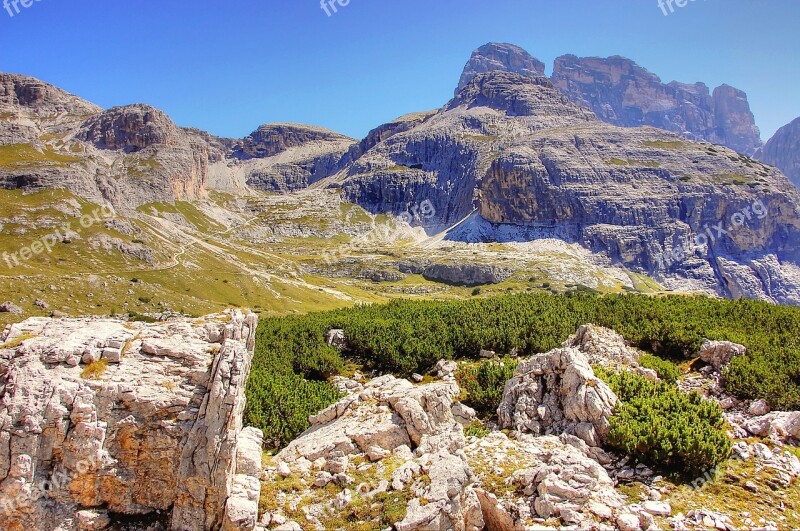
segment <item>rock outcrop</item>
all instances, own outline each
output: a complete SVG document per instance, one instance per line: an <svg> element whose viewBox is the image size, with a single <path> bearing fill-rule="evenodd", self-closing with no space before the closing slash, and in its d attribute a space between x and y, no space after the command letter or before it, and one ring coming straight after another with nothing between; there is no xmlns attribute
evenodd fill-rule
<svg viewBox="0 0 800 531"><path fill-rule="evenodd" d="M289 192L302 189L338 171L346 160L351 149L357 145L355 140L323 128L296 124L268 124L260 127L233 148L227 159L212 167L213 188L222 189L231 188L226 182L237 182L249 188L278 192Z"/></svg>
<svg viewBox="0 0 800 531"><path fill-rule="evenodd" d="M261 469L260 431L242 428L245 387L253 354L256 316L235 311L198 320L149 325L105 319L54 319L35 318L7 327L1 342L18 346L0 351L0 522L2 529L70 530L101 529L120 523L156 523L173 530L252 529L256 522Z"/></svg>
<svg viewBox="0 0 800 531"><path fill-rule="evenodd" d="M502 400L497 411L500 427L538 436L567 434L575 435L591 447L601 447L608 436L611 418L618 400L607 384L595 376L586 356L576 348L555 349L549 353L537 355L520 363L513 378L506 383Z"/></svg>
<svg viewBox="0 0 800 531"><path fill-rule="evenodd" d="M441 282L453 285L466 286L475 286L501 283L510 278L514 272L513 270L492 265L471 263L458 263L454 264L433 264L426 267L422 273L425 278L429 280Z"/></svg>
<svg viewBox="0 0 800 531"><path fill-rule="evenodd" d="M572 102L593 110L600 119L611 124L628 127L651 126L675 132L694 140L703 140L722 145L748 155L753 155L762 144L745 92L726 85L719 86L711 93L704 83L686 84L673 81L665 85L659 77L626 58L617 56L606 58L579 58L573 55L566 55L555 59L552 81Z"/></svg>
<svg viewBox="0 0 800 531"><path fill-rule="evenodd" d="M758 154L756 158L766 163L778 168L789 177L796 186L800 187L800 117L785 126L779 129Z"/></svg>
<svg viewBox="0 0 800 531"><path fill-rule="evenodd" d="M300 481L306 487L298 493L280 493L279 505L289 507L310 503L299 522L296 515L287 515L280 510L265 516L270 522L291 520L305 529L328 529L325 523L333 521L337 514L359 504L371 503L379 498L403 500L403 510L394 521L382 521L400 531L457 529L477 531L484 528L479 501L472 487L473 475L461 451L465 445L463 429L453 416L454 398L460 391L451 373L444 372L442 381L420 386L389 376L377 378L335 404L311 418L311 428L292 442L275 457L276 465L268 474ZM332 504L317 493L328 485L337 485L337 494ZM354 484L353 476L361 477L362 483Z"/></svg>
<svg viewBox="0 0 800 531"><path fill-rule="evenodd" d="M510 44L489 43L475 50L464 68L456 91L456 95L465 87L479 74L497 71L504 71L516 73L534 78L545 76L545 65L520 47Z"/></svg>

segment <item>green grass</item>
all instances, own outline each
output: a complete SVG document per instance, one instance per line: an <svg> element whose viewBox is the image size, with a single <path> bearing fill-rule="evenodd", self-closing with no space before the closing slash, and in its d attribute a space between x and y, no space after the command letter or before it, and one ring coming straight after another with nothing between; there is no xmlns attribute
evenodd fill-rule
<svg viewBox="0 0 800 531"><path fill-rule="evenodd" d="M644 141L643 144L645 146L659 149L672 150L681 150L687 148L687 143L680 141Z"/></svg>
<svg viewBox="0 0 800 531"><path fill-rule="evenodd" d="M653 168L657 168L661 167L660 163L654 161L650 161L630 160L632 159L625 160L617 158L612 158L606 163L613 166L628 167L638 167Z"/></svg>
<svg viewBox="0 0 800 531"><path fill-rule="evenodd" d="M70 164L79 163L82 159L58 153L49 145L41 152L37 150L32 146L28 144L13 144L9 145L0 146L0 168L10 170L16 170L27 169L32 167L43 166L65 167Z"/></svg>

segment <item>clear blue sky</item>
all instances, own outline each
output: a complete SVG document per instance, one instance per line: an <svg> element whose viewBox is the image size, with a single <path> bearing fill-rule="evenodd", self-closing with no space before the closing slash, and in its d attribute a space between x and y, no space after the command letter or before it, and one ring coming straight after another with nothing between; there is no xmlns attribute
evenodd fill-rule
<svg viewBox="0 0 800 531"><path fill-rule="evenodd" d="M664 17L655 0L354 0L328 18L317 0L138 0L38 0L12 17L0 9L0 70L36 76L105 107L144 101L166 111L179 125L199 127L221 136L242 137L264 122L287 121L317 124L360 138L371 128L407 112L437 108L451 97L463 66L473 49L489 41L518 43L551 67L553 59L561 54L629 56L667 81L705 81L711 88L724 82L746 90L764 138L800 114L800 45L797 40L800 6L798 0L696 0Z"/></svg>

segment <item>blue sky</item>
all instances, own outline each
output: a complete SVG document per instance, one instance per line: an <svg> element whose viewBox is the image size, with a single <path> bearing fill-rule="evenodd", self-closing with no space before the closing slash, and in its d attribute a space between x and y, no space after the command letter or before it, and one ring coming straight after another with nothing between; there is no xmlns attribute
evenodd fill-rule
<svg viewBox="0 0 800 531"><path fill-rule="evenodd" d="M0 70L36 76L105 107L142 102L164 109L179 125L199 127L221 136L242 137L264 122L285 121L318 124L355 137L363 137L368 130L404 113L440 107L451 97L462 68L472 50L489 41L517 43L551 67L554 58L563 54L605 56L617 54L632 58L667 81L705 81L711 88L724 82L746 90L764 139L800 114L800 47L796 35L800 6L798 0L695 0L665 17L654 0L353 0L329 18L316 0L171 0L161 1L37 0L12 17L0 9Z"/></svg>

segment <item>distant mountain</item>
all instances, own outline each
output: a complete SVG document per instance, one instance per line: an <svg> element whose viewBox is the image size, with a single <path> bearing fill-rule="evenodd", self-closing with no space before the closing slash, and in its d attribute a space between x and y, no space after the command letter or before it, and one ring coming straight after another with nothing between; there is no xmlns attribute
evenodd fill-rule
<svg viewBox="0 0 800 531"><path fill-rule="evenodd" d="M669 116L673 124L690 117L704 135L742 140L752 121L745 98L733 89L719 88L709 102L702 85L661 85L656 77L624 59L597 60L559 59L555 84L544 75L544 66L519 47L490 44L473 53L454 98L439 110L410 114L373 129L361 142L319 127L294 124L267 124L242 140L223 139L201 131L179 127L161 111L142 104L105 110L32 78L7 74L0 78L0 186L7 188L66 188L81 197L129 211L145 204L204 198L210 188L244 197L254 190L286 193L310 187L340 190L341 197L375 214L418 212L423 204L430 206L423 223L412 216L411 222L454 242L523 242L548 238L582 246L613 265L651 276L667 288L800 304L800 251L795 243L800 235L800 194L779 171L731 150L655 127L619 127L607 121L658 123L657 116ZM580 94L594 94L594 99L573 102ZM599 117L594 102L606 102Z"/></svg>
<svg viewBox="0 0 800 531"><path fill-rule="evenodd" d="M456 95L479 74L497 71L507 71L531 77L540 77L545 75L545 64L532 56L526 50L511 44L489 43L474 51L469 61L465 66L456 91Z"/></svg>
<svg viewBox="0 0 800 531"><path fill-rule="evenodd" d="M450 240L479 242L518 241L552 238L578 243L630 269L647 273L672 288L704 291L731 297L758 297L788 303L800 303L800 251L794 243L800 235L800 195L780 172L725 148L687 140L682 136L652 127L625 128L603 123L593 112L568 100L547 78L500 71L476 74L451 102L424 121L377 144L345 168L329 184L341 187L346 198L373 212L403 212L426 200L436 207L436 217L426 225L431 234L455 226L447 235ZM742 228L730 226L746 212L748 218Z"/></svg>
<svg viewBox="0 0 800 531"><path fill-rule="evenodd" d="M779 129L776 133L765 145L763 149L757 156L761 161L779 168L800 188L800 117L787 125Z"/></svg>

